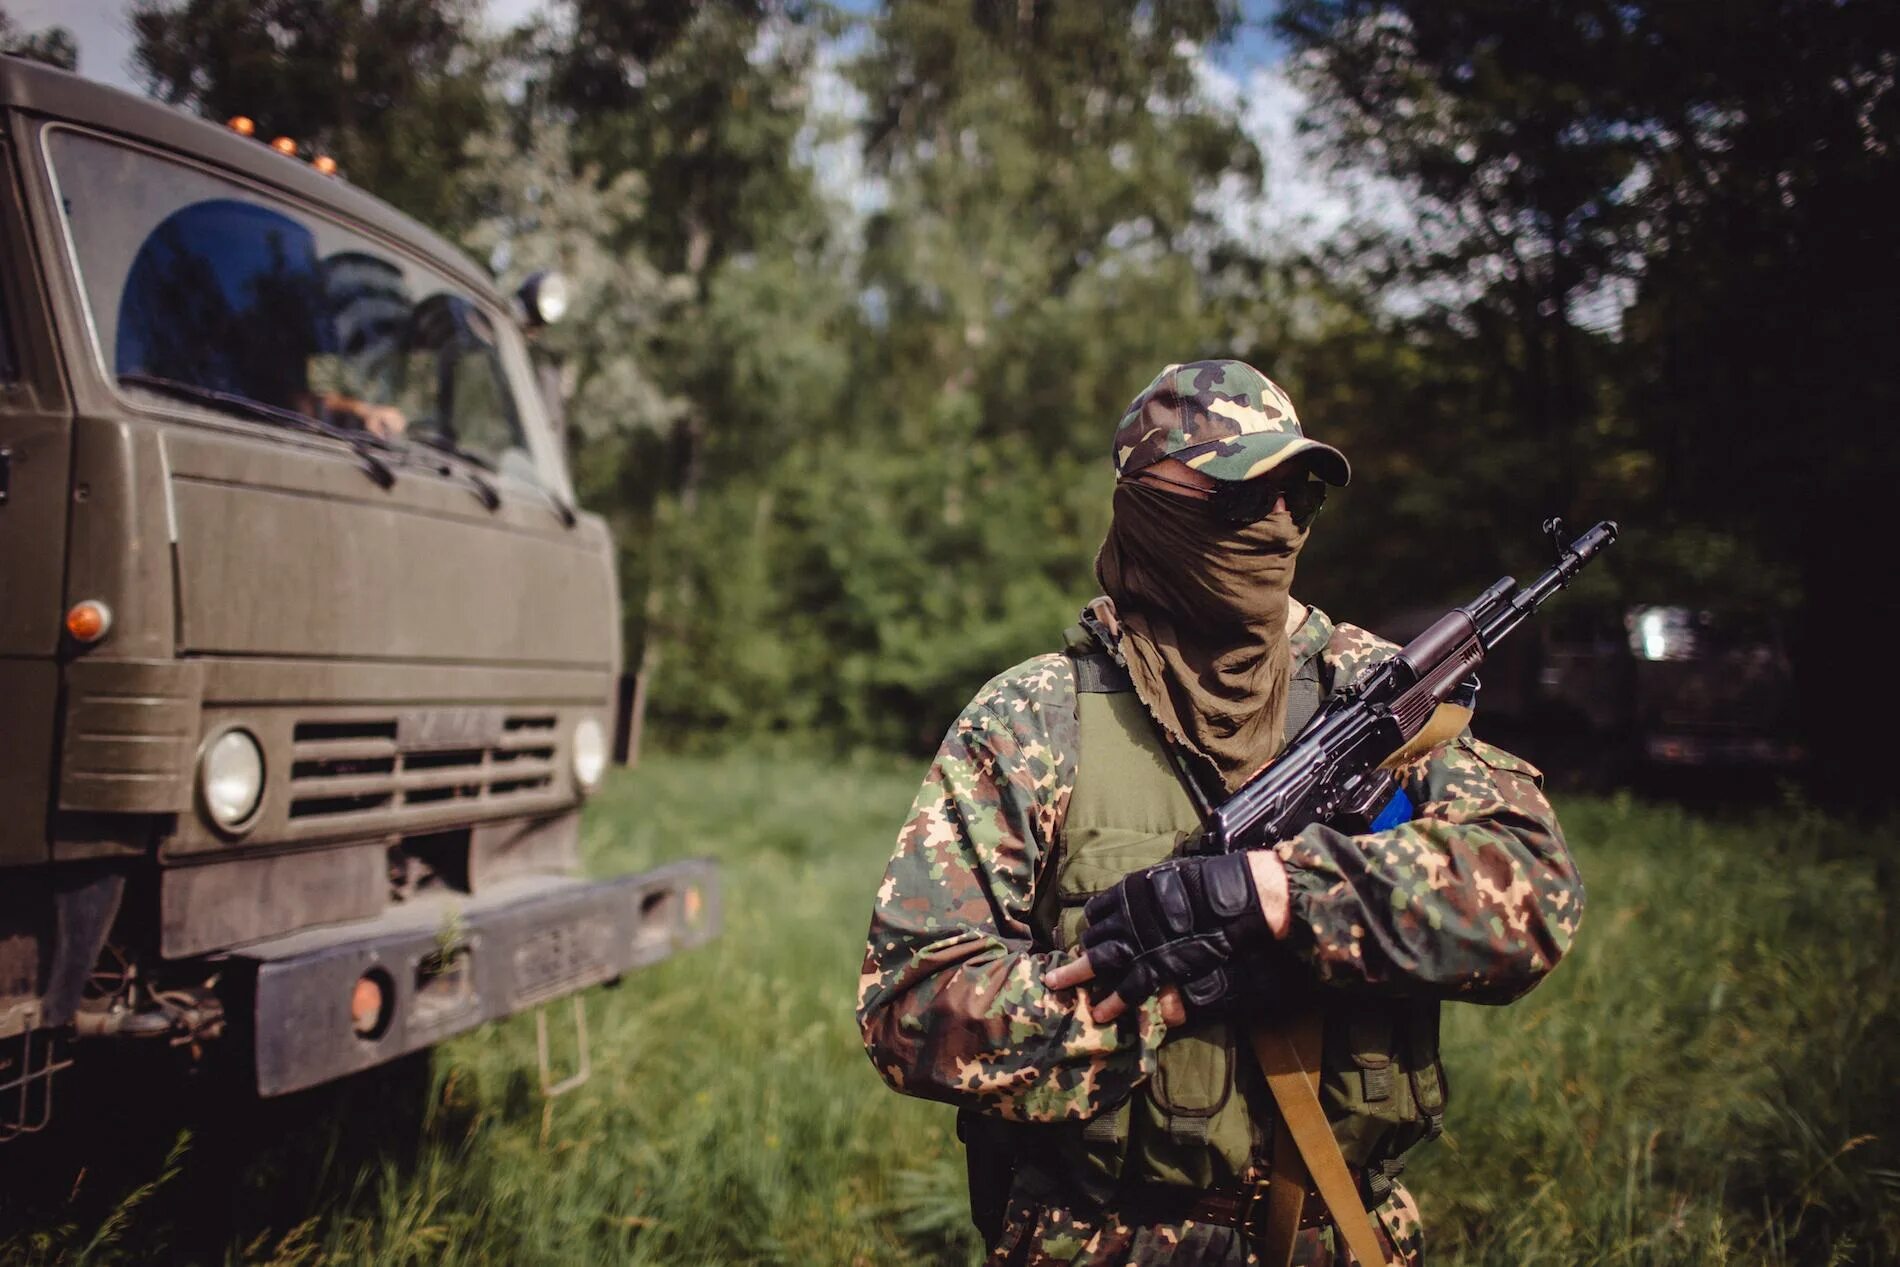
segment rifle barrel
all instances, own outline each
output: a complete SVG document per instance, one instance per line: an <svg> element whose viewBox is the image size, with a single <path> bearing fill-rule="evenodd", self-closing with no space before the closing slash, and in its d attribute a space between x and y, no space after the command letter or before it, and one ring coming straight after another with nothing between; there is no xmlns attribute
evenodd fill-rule
<svg viewBox="0 0 1900 1267"><path fill-rule="evenodd" d="M1617 538L1618 526L1615 521L1605 520L1598 523L1561 550L1560 557L1554 566L1515 594L1511 601L1480 627L1479 637L1487 650L1511 632L1556 593L1566 587L1581 569Z"/></svg>

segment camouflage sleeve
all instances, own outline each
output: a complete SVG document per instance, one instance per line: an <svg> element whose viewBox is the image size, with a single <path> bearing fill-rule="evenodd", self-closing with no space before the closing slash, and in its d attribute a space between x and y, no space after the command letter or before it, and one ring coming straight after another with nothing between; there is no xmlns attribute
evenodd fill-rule
<svg viewBox="0 0 1900 1267"><path fill-rule="evenodd" d="M884 1079L900 1091L1032 1122L1088 1117L1123 1098L1153 1070L1163 1029L1155 1001L1104 1026L1090 1021L1082 990L1051 991L1039 979L1062 955L1033 950L1030 918L1039 866L1053 849L1074 783L1077 742L1072 664L1064 656L1039 657L991 682L952 725L925 779L877 894L859 990L858 1016L867 1051Z"/></svg>
<svg viewBox="0 0 1900 1267"><path fill-rule="evenodd" d="M1485 1003L1507 1003L1533 987L1569 948L1581 918L1584 888L1535 767L1467 734L1424 753L1400 772L1401 781L1416 807L1416 818L1392 830L1354 837L1315 824L1277 848L1288 869L1292 903L1289 945L1312 963L1322 983L1415 992ZM1378 647L1350 647L1351 639L1372 637L1342 625L1351 676L1385 656Z"/></svg>

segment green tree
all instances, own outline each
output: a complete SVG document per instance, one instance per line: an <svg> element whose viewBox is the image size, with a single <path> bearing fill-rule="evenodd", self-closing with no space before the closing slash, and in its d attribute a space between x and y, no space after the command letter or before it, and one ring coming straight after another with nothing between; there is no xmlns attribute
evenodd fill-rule
<svg viewBox="0 0 1900 1267"><path fill-rule="evenodd" d="M1109 431L1123 406L1162 363L1226 351L1232 330L1204 282L1222 240L1215 191L1258 189L1262 168L1230 105L1207 99L1199 57L1232 32L1232 9L1221 4L898 3L876 15L848 72L865 99L864 147L881 198L867 209L849 317L832 319L850 338L847 388L825 420L773 451L777 466L721 493L716 537L689 558L701 636L684 638L688 669L667 699L671 717L768 730L816 725L855 740L927 748L973 688L1014 659L1051 647L1093 586L1089 564L1107 521Z"/></svg>
<svg viewBox="0 0 1900 1267"><path fill-rule="evenodd" d="M674 436L678 490L690 505L709 466L726 473L750 463L759 434L784 428L783 402L746 391L729 373L727 338L746 332L715 328L735 289L760 290L759 277L813 271L801 284L814 282L828 245L829 222L808 169L795 155L807 118L808 75L823 31L799 6L740 2L710 5L614 0L565 0L538 34L526 95L571 128L574 158L610 180L625 172L638 172L646 191L645 214L618 227L607 241L640 252L688 288L655 350L654 375L683 401Z"/></svg>
<svg viewBox="0 0 1900 1267"><path fill-rule="evenodd" d="M1219 341L1220 315L1201 312L1200 278L1220 234L1215 196L1225 180L1242 196L1261 187L1261 161L1230 105L1207 100L1198 71L1201 53L1231 36L1235 14L1220 3L897 3L888 7L853 75L868 101L867 162L888 185L888 204L868 223L863 282L872 298L886 374L877 418L929 417L931 402L971 394L981 436L1027 436L1046 451L1105 453L1108 422L1162 362L1195 356Z"/></svg>
<svg viewBox="0 0 1900 1267"><path fill-rule="evenodd" d="M1316 98L1315 122L1345 161L1370 163L1410 188L1429 212L1426 245L1393 252L1407 281L1450 289L1447 319L1465 338L1469 363L1509 372L1514 408L1542 429L1523 456L1549 475L1535 484L1554 504L1617 511L1638 529L1615 563L1631 595L1721 605L1764 601L1798 616L1804 705L1825 768L1872 787L1872 753L1847 738L1865 698L1838 691L1843 632L1888 627L1896 609L1888 590L1862 572L1854 546L1884 537L1878 513L1900 471L1893 429L1871 423L1895 410L1894 376L1878 369L1900 308L1900 255L1887 213L1900 191L1900 105L1892 88L1900 52L1900 10L1868 0L1745 0L1717 6L1577 1L1530 7L1493 0L1294 0L1281 16ZM1579 337L1577 303L1620 277L1637 295L1616 342ZM1485 442L1484 427L1466 423L1461 434Z"/></svg>
<svg viewBox="0 0 1900 1267"><path fill-rule="evenodd" d="M808 78L823 30L801 8L764 4L693 5L569 0L519 40L521 99L515 110L519 137L559 125L569 139L570 179L605 191L632 180L641 196L602 200L603 221L589 229L600 250L646 260L668 278L665 312L633 341L604 336L601 355L638 370L669 403L666 412L590 409L605 425L582 439L577 459L589 504L638 528L623 571L630 644L644 685L665 667L659 692L700 723L709 719L708 698L741 678L729 661L707 669L697 659L732 645L732 638L711 632L715 607L735 624L757 606L735 591L731 611L700 591L726 591L750 561L733 556L744 544L725 540L724 511L703 506L726 484L772 466L797 437L830 427L843 386L850 312L828 214L799 148L807 130Z"/></svg>
<svg viewBox="0 0 1900 1267"><path fill-rule="evenodd" d="M489 125L492 109L488 85L493 58L481 37L475 0L137 0L131 9L136 61L152 95L218 120L240 115L254 118L263 137L286 135L335 157L346 177L439 230L454 230L463 217L457 182L465 166L464 143Z"/></svg>
<svg viewBox="0 0 1900 1267"><path fill-rule="evenodd" d="M1604 385L1614 371L1614 347L1590 331L1589 308L1641 269L1643 150L1624 92L1640 54L1619 18L1596 4L1375 3L1370 0L1294 0L1282 9L1278 25L1296 49L1296 76L1315 95L1310 120L1345 166L1371 164L1407 191L1418 227L1408 234L1350 238L1337 248L1382 288L1405 287L1430 301L1436 318L1450 316L1499 387L1461 429L1473 452L1485 451L1498 471L1497 486L1521 489L1519 517L1601 496L1606 449L1595 427L1616 408Z"/></svg>
<svg viewBox="0 0 1900 1267"><path fill-rule="evenodd" d="M4 8L0 8L0 53L45 63L69 71L76 70L78 58L77 43L68 28L56 25L33 32L22 31Z"/></svg>
<svg viewBox="0 0 1900 1267"><path fill-rule="evenodd" d="M1844 648L1866 632L1893 628L1900 606L1877 558L1891 534L1885 513L1900 478L1900 437L1885 421L1900 412L1900 382L1887 366L1900 316L1900 246L1890 214L1900 196L1900 9L1864 0L1748 0L1703 11L1656 5L1647 15L1649 40L1667 60L1643 81L1646 106L1671 137L1655 156L1654 239L1631 327L1641 360L1634 393L1660 466L1661 507L1674 519L1741 541L1743 557L1789 574L1802 702L1817 776L1827 793L1879 804L1884 754L1865 741L1866 719L1900 710L1900 688L1881 673L1843 691Z"/></svg>

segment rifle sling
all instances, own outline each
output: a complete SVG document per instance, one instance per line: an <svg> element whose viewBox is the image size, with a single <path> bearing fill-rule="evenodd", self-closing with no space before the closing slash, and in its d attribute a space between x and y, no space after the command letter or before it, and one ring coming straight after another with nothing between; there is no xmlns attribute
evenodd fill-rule
<svg viewBox="0 0 1900 1267"><path fill-rule="evenodd" d="M1472 720L1473 710L1457 704L1440 703L1428 718L1419 733L1396 750L1381 763L1380 769L1393 771L1439 744L1456 738Z"/></svg>
<svg viewBox="0 0 1900 1267"><path fill-rule="evenodd" d="M1282 1119L1283 1128L1275 1134L1262 1262L1269 1267L1290 1267L1309 1182L1320 1195L1347 1246L1362 1267L1373 1267L1387 1260L1317 1093L1324 1024L1318 1011L1310 1011L1279 1025L1262 1024L1251 1032L1252 1045ZM1390 771L1462 732L1472 717L1471 709L1457 705L1440 703L1417 736L1393 753L1380 767Z"/></svg>
<svg viewBox="0 0 1900 1267"><path fill-rule="evenodd" d="M1301 1219L1303 1199L1309 1176L1352 1254L1362 1267L1381 1267L1387 1260L1317 1093L1323 1033L1322 1016L1310 1010L1282 1024L1262 1024L1251 1031L1252 1046L1281 1116L1283 1128L1275 1133L1273 1166L1269 1176L1268 1217L1263 1239L1263 1262L1269 1267L1289 1267Z"/></svg>

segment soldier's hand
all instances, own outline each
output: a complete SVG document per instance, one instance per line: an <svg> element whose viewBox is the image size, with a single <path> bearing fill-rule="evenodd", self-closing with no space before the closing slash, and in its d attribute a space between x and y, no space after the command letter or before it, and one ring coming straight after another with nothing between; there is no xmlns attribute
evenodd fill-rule
<svg viewBox="0 0 1900 1267"><path fill-rule="evenodd" d="M1055 989L1093 979L1102 983L1090 1015L1103 1024L1167 986L1179 986L1186 1001L1202 1007L1218 1003L1231 991L1232 979L1225 966L1238 951L1272 943L1273 936L1247 855L1211 857L1176 858L1127 876L1112 889L1091 899L1085 911L1088 921L1082 939L1085 955L1046 974L1043 981Z"/></svg>
<svg viewBox="0 0 1900 1267"><path fill-rule="evenodd" d="M1076 955L1042 976L1043 983L1051 988L1064 989L1091 981L1094 973L1086 952L1078 949ZM1162 986L1157 995L1164 1024L1173 1027L1185 1024L1188 1018L1184 999L1178 987L1171 984ZM1118 998L1111 998L1103 1005L1090 1007L1091 1020L1106 1024L1127 1009Z"/></svg>

